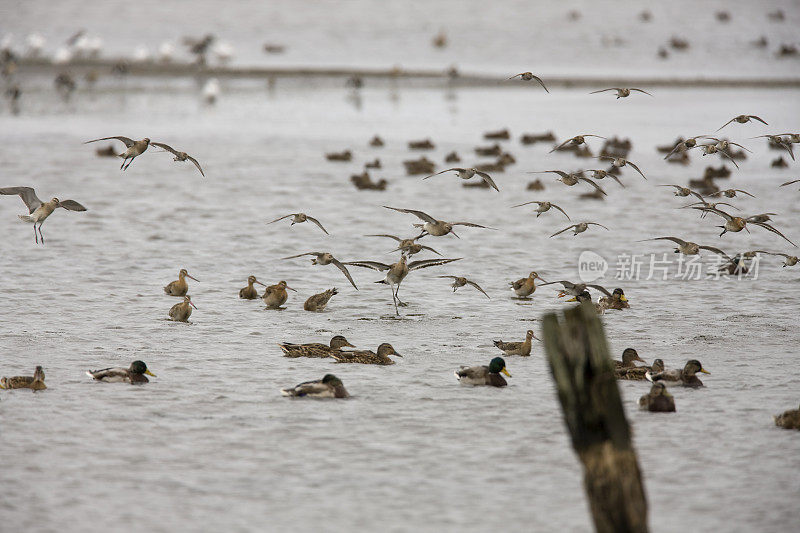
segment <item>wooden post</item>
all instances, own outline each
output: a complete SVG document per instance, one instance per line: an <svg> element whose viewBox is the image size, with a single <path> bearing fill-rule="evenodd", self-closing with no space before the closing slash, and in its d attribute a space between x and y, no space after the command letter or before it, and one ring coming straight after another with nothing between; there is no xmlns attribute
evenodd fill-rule
<svg viewBox="0 0 800 533"><path fill-rule="evenodd" d="M573 446L584 466L584 483L596 531L600 533L644 533L648 531L646 498L636 454L631 442L630 429L624 413L602 324L593 304L587 302L564 311L564 320L560 323L555 313L548 313L543 319L543 338L550 368L555 381L566 424L571 436Z"/></svg>

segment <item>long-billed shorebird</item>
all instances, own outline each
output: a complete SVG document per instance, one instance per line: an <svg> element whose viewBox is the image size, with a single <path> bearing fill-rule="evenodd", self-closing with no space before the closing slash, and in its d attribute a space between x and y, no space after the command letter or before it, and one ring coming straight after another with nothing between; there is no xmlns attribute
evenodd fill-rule
<svg viewBox="0 0 800 533"><path fill-rule="evenodd" d="M549 91L539 76L535 76L532 72L523 72L510 77L505 81L511 80L515 78L519 78L523 81L527 81L536 80L543 87L545 91L549 93Z"/></svg>
<svg viewBox="0 0 800 533"><path fill-rule="evenodd" d="M756 138L768 138L770 142L782 149L788 152L793 161L795 160L792 143L800 142L800 140L796 141L792 140L795 135L800 139L800 135L795 134L786 134L774 135L769 134L753 137ZM790 135L789 139L783 139L781 135Z"/></svg>
<svg viewBox="0 0 800 533"><path fill-rule="evenodd" d="M582 172L592 172L592 178L594 179L601 180L607 177L609 177L614 180L623 188L625 188L625 186L617 176L613 174L606 170L600 169L587 169Z"/></svg>
<svg viewBox="0 0 800 533"><path fill-rule="evenodd" d="M592 134L583 134L581 135L577 135L567 140L553 148L550 152L551 153L567 145L568 144L576 146L580 145L585 143L585 137L595 137L600 138L605 140L607 138Z"/></svg>
<svg viewBox="0 0 800 533"><path fill-rule="evenodd" d="M415 255L423 250L427 250L441 256L440 253L431 247L419 244L415 242L418 237L406 239L402 239L396 236L387 234L371 234L366 236L390 238L398 242L398 247L390 252L402 251L404 253L408 256Z"/></svg>
<svg viewBox="0 0 800 533"><path fill-rule="evenodd" d="M685 255L698 255L701 249L711 251L723 257L729 257L723 251L713 246L699 245L693 242L683 240L679 238L670 236L663 236L665 237L660 237L648 239L645 241L662 240L668 240L676 243L677 247L674 251Z"/></svg>
<svg viewBox="0 0 800 533"><path fill-rule="evenodd" d="M703 196L689 188L678 185L672 184L661 184L656 186L665 187L673 187L676 189L673 196L682 197L688 197L689 195L693 195L699 199L703 204L708 203L704 200Z"/></svg>
<svg viewBox="0 0 800 533"><path fill-rule="evenodd" d="M589 94L595 94L610 91L616 91L616 99L624 98L629 97L632 91L639 92L646 94L652 97L652 94L644 90L637 88L624 88L612 87L614 88L609 88L590 92Z"/></svg>
<svg viewBox="0 0 800 533"><path fill-rule="evenodd" d="M555 179L568 186L573 186L582 181L586 182L593 186L598 191L604 195L606 195L605 191L596 183L591 179L580 176L580 172L573 173L569 173L559 170L548 170L544 171L540 171L528 172L531 173L556 173L560 177Z"/></svg>
<svg viewBox="0 0 800 533"><path fill-rule="evenodd" d="M642 176L645 180L647 179L641 170L637 165L623 157L604 156L602 155L597 157L597 159L602 160L608 160L612 162L612 166L618 168L622 168L626 166L630 166L632 168Z"/></svg>
<svg viewBox="0 0 800 533"><path fill-rule="evenodd" d="M280 217L267 223L267 224L271 224L287 218L292 218L291 227L295 224L303 223L307 221L310 221L318 226L324 233L330 235L327 231L317 219L308 215L304 213L295 213Z"/></svg>
<svg viewBox="0 0 800 533"><path fill-rule="evenodd" d="M733 118L715 131L719 131L729 124L735 122L743 124L749 122L753 120L763 123L765 125L769 124L761 118L755 115L746 115L742 114L744 115L739 115Z"/></svg>
<svg viewBox="0 0 800 533"><path fill-rule="evenodd" d="M749 220L745 217L733 216L716 208L702 206L692 207L699 210L716 214L726 220L725 224L717 227L722 228L721 236L728 232L739 232L747 228L748 223L759 226L778 235L794 246L797 246L778 230L772 226L764 222Z"/></svg>
<svg viewBox="0 0 800 533"><path fill-rule="evenodd" d="M199 163L195 158L187 154L186 152L178 151L174 149L168 145L163 143L153 142L151 144L171 153L175 156L173 161L183 162L188 160L194 164L200 172L202 176L204 176L204 172Z"/></svg>
<svg viewBox="0 0 800 533"><path fill-rule="evenodd" d="M527 330L525 341L521 342L505 342L501 340L496 340L492 342L497 348L504 352L505 355L511 355L530 356L532 345L532 339L541 340L537 338L532 330Z"/></svg>
<svg viewBox="0 0 800 533"><path fill-rule="evenodd" d="M314 265L327 265L332 264L338 268L345 276L357 291L358 289L349 272L342 262L337 259L329 252L308 252L282 258L284 260L292 259L310 255L315 257L310 261Z"/></svg>
<svg viewBox="0 0 800 533"><path fill-rule="evenodd" d="M187 277L195 281L200 281L187 273L189 272L185 269L181 269L179 272L179 279L171 282L164 287L164 291L167 295L176 296L186 296L188 289L188 284L185 278Z"/></svg>
<svg viewBox="0 0 800 533"><path fill-rule="evenodd" d="M288 298L287 289L296 292L296 290L288 286L287 281L280 281L278 284L269 286L266 288L262 298L268 309L278 309L285 303Z"/></svg>
<svg viewBox="0 0 800 533"><path fill-rule="evenodd" d="M575 283L564 280L557 281L547 282L541 284L540 287L542 286L559 283L565 288L559 292L558 297L568 296L566 295L574 296L578 296L588 288L593 288L602 292L607 296L611 297L612 293L605 288L597 284Z"/></svg>
<svg viewBox="0 0 800 533"><path fill-rule="evenodd" d="M487 173L480 171L475 168L463 168L453 167L455 168L450 168L425 177L422 179L427 179L444 173L453 171L457 173L458 177L463 180L468 180L472 178L476 175L480 177L485 183L499 192L499 189L491 177Z"/></svg>
<svg viewBox="0 0 800 533"><path fill-rule="evenodd" d="M306 300L303 307L305 311L316 312L323 312L330 299L339 292L335 287L314 295L313 295Z"/></svg>
<svg viewBox="0 0 800 533"><path fill-rule="evenodd" d="M535 280L538 279L544 282L544 280L535 271L531 271L528 277L517 280L509 283L510 287L515 293L518 298L527 299L530 295L534 293L536 289Z"/></svg>
<svg viewBox="0 0 800 533"><path fill-rule="evenodd" d="M677 152L684 152L693 148L698 145L697 144L698 139L713 138L706 135L697 135L699 136L690 137L681 141L676 144L673 148L664 158L665 160Z"/></svg>
<svg viewBox="0 0 800 533"><path fill-rule="evenodd" d="M85 144L106 140L118 140L123 142L126 146L126 150L118 155L124 159L120 169L125 171L130 165L134 159L146 151L150 143L150 139L146 138L136 141L127 137L121 136L112 136L114 137L109 137L91 140L84 143Z"/></svg>
<svg viewBox="0 0 800 533"><path fill-rule="evenodd" d="M169 311L170 318L174 321L187 322L192 313L192 308L197 309L195 305L191 300L191 298L188 294L184 296L184 301L180 303L173 305Z"/></svg>
<svg viewBox="0 0 800 533"><path fill-rule="evenodd" d="M258 284L266 287L265 284L257 280L255 276L251 275L247 279L248 286L239 290L239 298L242 299L249 299L247 300L257 299L259 296L254 284Z"/></svg>
<svg viewBox="0 0 800 533"><path fill-rule="evenodd" d="M512 208L516 208L535 203L537 204L536 215L537 218L542 214L548 211L552 208L556 209L563 213L569 220L571 220L569 216L562 208L555 204L548 201L530 201L524 203L512 206Z"/></svg>
<svg viewBox="0 0 800 533"><path fill-rule="evenodd" d="M466 278L467 277L448 275L440 275L439 278L447 278L453 280L452 287L454 293L459 288L464 286L469 285L475 288L482 293L488 298L490 298L488 294L476 283Z"/></svg>
<svg viewBox="0 0 800 533"><path fill-rule="evenodd" d="M422 229L423 233L414 239L417 239L427 234L434 236L443 236L449 233L459 238L457 234L453 231L453 227L457 225L487 229L495 229L484 226L467 222L447 222L436 219L422 211L407 209L396 208L387 206L382 207L400 212L414 215L424 221L424 224L413 224L414 227Z"/></svg>
<svg viewBox="0 0 800 533"><path fill-rule="evenodd" d="M44 244L44 239L41 231L41 227L46 219L52 214L55 209L60 207L70 211L86 211L86 208L74 200L67 200L61 201L57 198L53 198L47 202L42 202L37 196L34 189L30 187L6 187L0 189L0 194L7 195L18 195L26 205L29 211L29 215L18 215L19 219L25 222L33 223L35 238L35 242L39 244L39 237L41 237L41 243ZM37 232L37 223L38 225L38 235Z"/></svg>
<svg viewBox="0 0 800 533"><path fill-rule="evenodd" d="M756 251L757 252L763 253L771 255L781 256L785 258L785 261L782 267L789 267L793 266L797 264L799 260L797 256L793 256L788 254L776 252Z"/></svg>
<svg viewBox="0 0 800 533"><path fill-rule="evenodd" d="M596 225L602 227L608 231L609 229L605 226L599 223L591 222L586 221L571 225L561 230L550 235L551 238L555 236L570 230L570 229L574 229L573 237L580 233L584 232L588 229L589 225Z"/></svg>
<svg viewBox="0 0 800 533"><path fill-rule="evenodd" d="M420 269L435 266L440 266L458 260L462 258L444 259L437 259L419 260L408 263L405 255L401 254L399 261L392 264L388 264L372 261L356 261L343 263L346 265L372 269L378 271L387 271L386 276L383 280L375 282L380 283L388 284L392 290L393 300L396 312L399 315L398 305L403 306L408 305L399 300L398 296L400 285L409 272Z"/></svg>
<svg viewBox="0 0 800 533"><path fill-rule="evenodd" d="M723 195L728 198L733 198L737 196L737 192L741 192L741 193L751 197L755 198L755 196L748 192L741 189L727 189L725 190L721 190L707 195L710 197Z"/></svg>

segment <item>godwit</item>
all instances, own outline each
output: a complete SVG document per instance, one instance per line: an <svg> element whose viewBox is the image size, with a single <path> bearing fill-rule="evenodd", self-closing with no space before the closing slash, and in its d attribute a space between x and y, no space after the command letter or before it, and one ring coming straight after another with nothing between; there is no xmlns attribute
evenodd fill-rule
<svg viewBox="0 0 800 533"><path fill-rule="evenodd" d="M382 343L378 348L376 353L369 350L340 351L331 353L331 357L338 363L376 364L377 365L392 365L396 363L388 356L393 355L400 357L403 356L396 352L390 343Z"/></svg>
<svg viewBox="0 0 800 533"><path fill-rule="evenodd" d="M118 156L124 159L120 169L125 171L130 165L134 159L146 151L150 143L150 139L146 138L136 141L124 136L114 136L87 141L84 144L106 140L120 140L126 145L126 150L122 153Z"/></svg>
<svg viewBox="0 0 800 533"><path fill-rule="evenodd" d="M45 375L42 366L36 366L33 376L22 376L4 377L0 379L0 389L10 389L29 388L34 391L39 390L43 390L47 388L45 382Z"/></svg>
<svg viewBox="0 0 800 533"><path fill-rule="evenodd" d="M453 231L453 226L460 225L470 227L474 227L486 229L495 229L480 225L466 222L447 222L436 219L421 211L408 209L403 209L386 206L382 207L404 213L413 214L425 222L424 224L413 224L414 227L421 228L423 232L417 239L427 234L434 236L443 236L450 233L459 238Z"/></svg>
<svg viewBox="0 0 800 533"><path fill-rule="evenodd" d="M304 382L294 387L280 390L283 396L294 397L329 398L348 398L349 394L343 385L342 381L333 374L327 374L320 380Z"/></svg>
<svg viewBox="0 0 800 533"><path fill-rule="evenodd" d="M33 223L36 244L39 244L39 237L41 237L41 243L44 244L44 240L41 228L44 222L56 208L60 207L70 211L86 211L86 208L74 200L67 200L61 201L57 198L53 198L47 202L42 202L37 196L34 189L30 187L8 187L4 188L0 188L0 194L7 195L19 195L29 210L29 215L18 215L21 220L25 222ZM37 233L37 222L38 224L38 236Z"/></svg>
<svg viewBox="0 0 800 533"><path fill-rule="evenodd" d="M398 247L390 252L401 251L405 253L409 257L423 250L427 250L441 256L441 254L429 246L421 245L415 242L418 237L407 239L402 239L396 236L387 234L371 234L364 236L384 237L391 238L398 242Z"/></svg>
<svg viewBox="0 0 800 533"><path fill-rule="evenodd" d="M618 168L622 168L626 166L630 166L640 174L645 180L647 179L643 173L637 165L623 157L601 156L596 157L600 160L608 160L612 162L612 166Z"/></svg>
<svg viewBox="0 0 800 533"><path fill-rule="evenodd" d="M511 207L514 208L520 207L531 204L535 203L539 206L536 208L537 218L542 214L548 211L552 208L554 208L560 211L570 220L571 220L568 214L560 207L548 201L530 201L523 203Z"/></svg>
<svg viewBox="0 0 800 533"><path fill-rule="evenodd" d="M574 229L574 237L580 233L584 232L588 229L589 225L596 225L608 230L608 228L601 224L593 222L582 222L575 224L571 225L549 236L552 237L551 238L555 236L565 232L571 229Z"/></svg>
<svg viewBox="0 0 800 533"><path fill-rule="evenodd" d="M307 221L310 221L318 226L325 234L329 234L317 219L308 215L304 213L297 213L293 214L289 214L271 221L266 224L271 224L276 222L287 218L292 217L292 221L290 225L291 226L295 225L293 224L303 223Z"/></svg>
<svg viewBox="0 0 800 533"><path fill-rule="evenodd" d="M755 120L764 124L765 125L769 125L763 119L757 116L753 115L738 115L727 122L716 131L719 131L729 124L735 121L735 122L743 124L752 121L750 120Z"/></svg>
<svg viewBox="0 0 800 533"><path fill-rule="evenodd" d="M575 146L577 146L585 143L585 137L595 137L600 138L605 140L606 138L601 136L590 134L583 134L581 135L577 135L565 141L559 145L553 148L550 152L551 153L569 144Z"/></svg>
<svg viewBox="0 0 800 533"><path fill-rule="evenodd" d="M95 380L110 383L118 382L137 383L146 383L149 381L146 375L156 377L153 373L148 370L147 365L143 362L138 360L131 363L130 368L117 367L85 372Z"/></svg>
<svg viewBox="0 0 800 533"><path fill-rule="evenodd" d="M448 259L434 259L413 261L408 263L405 255L401 254L399 261L393 264L387 264L371 261L360 261L348 262L344 264L365 268L369 268L378 271L387 271L386 278L375 283L381 283L388 284L392 290L393 300L396 312L399 316L398 305L405 306L406 304L400 301L398 295L400 285L409 272L419 269L435 266L440 266L458 260L462 258Z"/></svg>
<svg viewBox="0 0 800 533"><path fill-rule="evenodd" d="M286 281L280 281L278 284L267 287L261 298L269 309L278 309L285 303L288 298L287 289L296 292L294 288L288 287Z"/></svg>
<svg viewBox="0 0 800 533"><path fill-rule="evenodd" d="M493 341L493 344L507 355L511 355L530 356L532 345L532 339L535 338L540 341L534 334L533 330L527 330L525 341L521 342L506 342L499 340Z"/></svg>
<svg viewBox="0 0 800 533"><path fill-rule="evenodd" d="M344 336L340 335L332 337L329 344L315 343L300 344L288 343L281 343L279 345L283 352L285 357L295 358L299 357L322 358L329 357L332 352L338 352L344 347L351 347L355 348L355 346L348 342Z"/></svg>
<svg viewBox="0 0 800 533"><path fill-rule="evenodd" d="M689 188L678 185L670 184L663 184L657 186L666 187L673 187L676 189L674 195L680 197L686 197L690 195L693 195L699 199L703 204L707 204L702 195L694 191Z"/></svg>
<svg viewBox="0 0 800 533"><path fill-rule="evenodd" d="M606 296L611 296L611 293L605 288L599 285L580 283L577 284L564 280L556 281L542 283L540 286L542 286L559 283L565 288L563 290L559 291L558 298L568 295L576 297L586 290L587 286L603 292Z"/></svg>
<svg viewBox="0 0 800 533"><path fill-rule="evenodd" d="M188 274L187 269L181 269L179 272L179 279L171 282L164 287L164 292L168 295L182 297L180 296L185 296L188 290L188 284L185 279L187 277L198 282L200 281Z"/></svg>
<svg viewBox="0 0 800 533"><path fill-rule="evenodd" d="M197 160L193 157L188 155L186 152L178 151L174 149L168 145L163 143L153 142L151 144L158 147L163 149L171 153L175 156L173 161L179 161L183 162L188 160L194 164L200 172L202 176L204 176L204 172L201 167Z"/></svg>
<svg viewBox="0 0 800 533"><path fill-rule="evenodd" d="M640 92L652 96L650 97L654 96L650 93L641 89L635 88L622 88L612 87L614 88L609 88L590 92L589 94L595 94L604 92L609 91L616 91L616 99L629 97L632 91Z"/></svg>
<svg viewBox="0 0 800 533"><path fill-rule="evenodd" d="M173 305L169 311L170 318L175 321L187 322L192 313L192 307L196 308L195 304L192 303L190 295L185 295L183 302Z"/></svg>
<svg viewBox="0 0 800 533"><path fill-rule="evenodd" d="M723 190L712 193L708 195L710 197L723 195L729 198L733 198L737 196L737 192L740 192L748 196L755 198L755 196L748 192L740 189L726 189L728 190Z"/></svg>
<svg viewBox="0 0 800 533"><path fill-rule="evenodd" d="M523 72L508 78L507 81L519 77L523 81L527 81L536 80L545 90L545 91L549 93L549 91L541 79L530 72Z"/></svg>
<svg viewBox="0 0 800 533"><path fill-rule="evenodd" d="M468 180L477 175L487 184L499 192L499 189L489 174L480 171L475 168L463 168L453 167L455 168L450 168L425 177L422 179L427 179L437 175L452 171L456 172L459 178L463 180Z"/></svg>
<svg viewBox="0 0 800 533"><path fill-rule="evenodd" d="M675 249L675 253L680 253L686 255L698 255L700 250L708 250L726 258L729 256L717 248L711 246L699 245L693 242L683 240L676 237L668 236L649 239L645 239L648 241L655 240L668 240L677 244L677 248Z"/></svg>
<svg viewBox="0 0 800 533"><path fill-rule="evenodd" d="M314 265L327 265L332 264L338 268L345 276L357 291L358 289L345 265L328 252L309 252L281 258L284 260L310 255L315 257L310 261Z"/></svg>
<svg viewBox="0 0 800 533"><path fill-rule="evenodd" d="M509 282L509 284L519 298L527 298L536 291L535 279L539 279L544 282L545 281L535 271L531 271L528 277L517 280L513 282Z"/></svg>
<svg viewBox="0 0 800 533"><path fill-rule="evenodd" d="M504 374L511 378L511 374L507 371L505 361L500 357L496 357L491 360L489 365L475 366L471 367L461 366L454 372L459 382L466 385L481 386L485 385L489 386L500 387L506 386L507 382L500 374Z"/></svg>
<svg viewBox="0 0 800 533"><path fill-rule="evenodd" d="M488 298L490 298L486 292L476 283L470 280L465 277L448 275L437 276L440 278L448 278L453 280L452 287L454 293L459 288L464 286L469 285L475 288L485 295Z"/></svg>
<svg viewBox="0 0 800 533"><path fill-rule="evenodd" d="M601 180L607 177L609 177L614 180L623 188L625 188L625 186L616 175L613 174L606 170L600 169L587 169L583 172L592 172L592 178L597 180Z"/></svg>
<svg viewBox="0 0 800 533"><path fill-rule="evenodd" d="M258 293L254 286L255 282L265 287L266 285L257 280L256 277L251 275L249 276L247 281L248 283L247 287L240 289L239 294L240 299L247 299L251 300L259 297Z"/></svg>
<svg viewBox="0 0 800 533"><path fill-rule="evenodd" d="M733 216L716 208L701 206L691 208L706 212L710 212L722 217L726 220L725 224L717 227L722 228L721 236L728 232L739 232L746 228L748 222L747 218ZM780 236L795 247L796 245L778 230L767 223L750 220L749 223L762 227Z"/></svg>
<svg viewBox="0 0 800 533"><path fill-rule="evenodd" d="M316 312L323 312L330 299L335 295L338 294L338 290L334 287L323 292L313 295L306 300L303 307L305 311Z"/></svg>
<svg viewBox="0 0 800 533"><path fill-rule="evenodd" d="M598 191L604 195L607 195L600 186L591 179L580 176L580 172L573 173L569 173L559 170L548 170L546 171L541 171L529 172L532 173L555 173L561 176L555 180L557 180L568 186L573 186L582 181L586 182L593 186Z"/></svg>
<svg viewBox="0 0 800 533"><path fill-rule="evenodd" d="M783 253L762 251L755 251L758 252L773 255L781 256L785 258L785 261L782 267L790 267L796 265L800 260L798 257Z"/></svg>

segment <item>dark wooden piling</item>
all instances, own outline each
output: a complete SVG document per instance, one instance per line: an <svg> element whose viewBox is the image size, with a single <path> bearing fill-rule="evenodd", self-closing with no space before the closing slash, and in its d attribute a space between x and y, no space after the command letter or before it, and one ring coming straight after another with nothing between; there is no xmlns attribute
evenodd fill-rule
<svg viewBox="0 0 800 533"><path fill-rule="evenodd" d="M561 322L554 312L543 317L543 338L550 368L555 381L566 424L571 436L573 446L584 466L584 483L596 531L602 533L647 532L647 502L636 454L631 442L630 429L624 413L602 324L593 305L587 302L564 312Z"/></svg>

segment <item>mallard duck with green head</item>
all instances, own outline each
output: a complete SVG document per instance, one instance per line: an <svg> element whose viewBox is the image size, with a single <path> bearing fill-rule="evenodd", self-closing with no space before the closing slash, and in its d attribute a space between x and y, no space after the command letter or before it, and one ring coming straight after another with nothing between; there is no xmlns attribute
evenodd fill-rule
<svg viewBox="0 0 800 533"><path fill-rule="evenodd" d="M655 359L651 366L636 366L629 368L619 368L615 369L615 376L617 379L630 380L645 380L647 372L656 373L664 371L665 367L662 359Z"/></svg>
<svg viewBox="0 0 800 533"><path fill-rule="evenodd" d="M98 381L110 383L121 382L132 383L147 383L149 381L146 375L157 377L151 373L144 362L138 360L131 363L130 368L115 367L92 371L87 371L87 375Z"/></svg>
<svg viewBox="0 0 800 533"><path fill-rule="evenodd" d="M280 390L283 396L294 397L327 398L346 398L350 396L339 378L332 374L327 374L320 380L310 381L304 382L294 387Z"/></svg>
<svg viewBox="0 0 800 533"><path fill-rule="evenodd" d="M378 348L376 353L369 350L340 351L336 352L331 352L331 357L338 363L354 363L363 364L390 365L396 364L394 360L390 359L390 355L401 357L403 356L396 352L390 343L383 343Z"/></svg>
<svg viewBox="0 0 800 533"><path fill-rule="evenodd" d="M615 288L610 297L606 296L601 297L597 304L605 309L622 310L630 307L630 306L622 288Z"/></svg>
<svg viewBox="0 0 800 533"><path fill-rule="evenodd" d="M43 390L47 388L44 382L45 376L42 366L36 366L33 376L22 376L4 377L0 379L0 389L11 389L28 388L34 391L39 390Z"/></svg>
<svg viewBox="0 0 800 533"><path fill-rule="evenodd" d="M658 381L653 384L649 393L640 397L639 402L640 408L652 412L676 412L674 397L667 391L666 385L662 381Z"/></svg>
<svg viewBox="0 0 800 533"><path fill-rule="evenodd" d="M698 360L693 359L688 361L682 370L672 369L654 373L647 372L645 376L648 381L654 382L658 381L671 382L688 387L700 387L704 386L702 382L696 375L698 372L706 374L710 374L710 372L706 371Z"/></svg>
<svg viewBox="0 0 800 533"><path fill-rule="evenodd" d="M511 377L511 374L507 371L504 359L500 357L495 357L490 361L489 365L475 366L471 367L463 366L454 371L455 375L460 383L475 386L487 386L502 387L508 384L501 374Z"/></svg>
<svg viewBox="0 0 800 533"><path fill-rule="evenodd" d="M332 352L339 352L344 347L356 347L348 342L345 336L337 335L331 338L329 345L321 343L313 343L301 344L285 343L279 344L284 356L293 358L302 357L321 358L330 357Z"/></svg>
<svg viewBox="0 0 800 533"><path fill-rule="evenodd" d="M587 302L592 304L591 292L584 290L576 296L565 301L570 302L575 301L581 303ZM599 303L593 305L598 314L604 314L606 307Z"/></svg>

